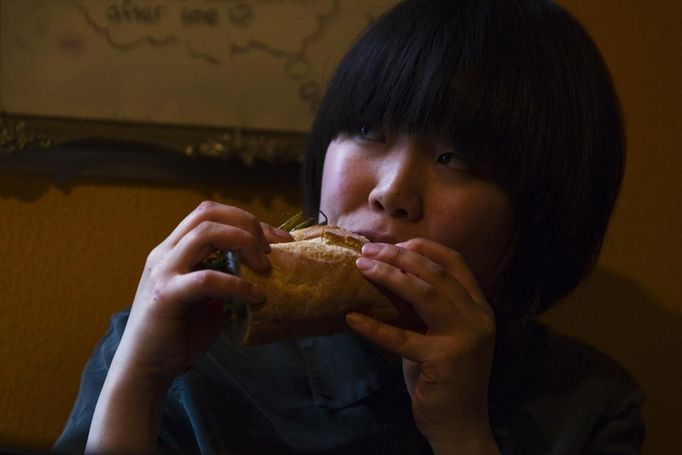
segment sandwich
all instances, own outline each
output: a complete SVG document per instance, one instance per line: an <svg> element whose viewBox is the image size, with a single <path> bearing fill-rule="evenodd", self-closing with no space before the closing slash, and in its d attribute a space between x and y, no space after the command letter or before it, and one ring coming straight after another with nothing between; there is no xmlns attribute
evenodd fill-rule
<svg viewBox="0 0 682 455"><path fill-rule="evenodd" d="M361 246L370 241L366 238L336 226L317 225L291 231L294 241L272 244L269 256L271 268L266 274L257 273L245 266L239 267L231 254L227 256L228 271L260 287L266 294L265 302L255 304L247 304L236 302L226 303L226 332L233 341L242 346L256 345L307 337L337 334L346 330L345 315L350 312L364 313L380 321L402 328L422 331L423 325L410 305L367 280L356 268L355 261L360 255Z"/></svg>

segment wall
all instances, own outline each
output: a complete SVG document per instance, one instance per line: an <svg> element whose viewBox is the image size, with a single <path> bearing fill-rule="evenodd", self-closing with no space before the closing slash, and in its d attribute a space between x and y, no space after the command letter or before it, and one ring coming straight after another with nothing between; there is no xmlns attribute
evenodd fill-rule
<svg viewBox="0 0 682 455"><path fill-rule="evenodd" d="M645 454L675 453L682 444L682 284L679 277L682 272L682 183L678 175L682 160L680 149L682 142L682 4L674 0L637 1L631 0L563 0L563 4L583 22L601 49L611 69L625 112L629 156L623 188L597 268L592 276L568 302L549 313L546 318L552 325L587 341L607 352L631 370L647 394L644 412L648 428Z"/></svg>
<svg viewBox="0 0 682 455"><path fill-rule="evenodd" d="M95 182L74 182L56 187L50 179L0 175L0 283L2 290L0 330L0 447L48 448L62 428L77 391L80 371L91 350L106 328L110 314L130 305L147 253L168 234L182 218L204 199L217 200L245 207L263 219L275 223L298 206L296 186L260 188L235 184L232 190L221 192L202 187L180 188L115 184Z"/></svg>
<svg viewBox="0 0 682 455"><path fill-rule="evenodd" d="M189 211L203 199L216 199L245 207L274 223L298 204L295 189L233 184L221 190L199 187L150 186L76 180L57 186L50 178L0 175L0 366L0 446L47 448L60 431L76 393L81 366L106 327L109 314L129 304L146 254ZM682 446L682 335L682 260L682 213L682 184L678 175L682 160L679 149L682 138L681 3L674 0L644 2L632 0L564 0L564 4L582 20L604 52L622 98L628 126L629 160L622 194L599 264L592 277L566 302L545 317L553 326L593 343L629 368L648 394L645 413L649 428L645 454L664 454Z"/></svg>

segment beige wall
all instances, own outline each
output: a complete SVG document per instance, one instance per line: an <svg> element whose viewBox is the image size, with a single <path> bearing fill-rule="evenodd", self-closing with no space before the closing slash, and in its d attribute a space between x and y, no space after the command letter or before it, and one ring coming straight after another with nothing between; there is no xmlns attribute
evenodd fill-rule
<svg viewBox="0 0 682 455"><path fill-rule="evenodd" d="M203 188L170 188L166 187L73 182L73 186L58 188L48 179L0 176L0 288L2 292L0 303L0 384L0 446L49 447L63 425L76 394L81 367L97 341L103 334L111 314L130 304L147 254L190 211L204 199L218 200L245 207L267 221L276 222L297 207L296 188L274 188L260 189L249 186L222 193Z"/></svg>
<svg viewBox="0 0 682 455"><path fill-rule="evenodd" d="M49 447L63 425L75 395L83 362L105 329L110 314L130 303L145 256L189 210L205 198L237 204L274 223L298 204L295 190L232 185L219 191L198 187L150 186L76 180L59 187L48 178L0 175L0 386L0 446ZM682 184L678 175L682 160L679 149L682 137L681 6L677 0L642 1L628 0L564 0L564 4L583 20L604 52L621 95L627 119L630 153L624 188L601 259L593 277L567 303L552 311L546 318L553 325L601 347L630 369L649 395L645 410L649 428L646 454L671 453L682 446L682 291L681 281Z"/></svg>
<svg viewBox="0 0 682 455"><path fill-rule="evenodd" d="M682 31L682 3L676 0L562 0L563 4L581 20L602 50L611 69L624 107L629 153L624 186L597 269L589 281L565 304L553 310L546 318L554 326L590 342L613 356L632 371L648 395L644 410L648 426L646 454L664 454L678 452L682 446L682 300L682 180L678 177L682 164Z"/></svg>

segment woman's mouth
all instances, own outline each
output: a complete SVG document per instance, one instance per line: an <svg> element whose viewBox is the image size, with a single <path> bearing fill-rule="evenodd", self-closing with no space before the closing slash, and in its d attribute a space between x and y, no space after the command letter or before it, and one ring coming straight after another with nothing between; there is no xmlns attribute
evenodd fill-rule
<svg viewBox="0 0 682 455"><path fill-rule="evenodd" d="M354 231L358 234L362 235L368 239L372 242L379 243L387 243L394 244L399 241L392 235L379 231L369 229L371 230L362 230Z"/></svg>

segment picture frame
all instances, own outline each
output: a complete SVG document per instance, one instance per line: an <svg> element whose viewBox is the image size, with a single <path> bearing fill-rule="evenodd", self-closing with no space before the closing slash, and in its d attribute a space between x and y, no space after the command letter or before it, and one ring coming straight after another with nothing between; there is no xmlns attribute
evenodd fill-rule
<svg viewBox="0 0 682 455"><path fill-rule="evenodd" d="M187 171L198 163L225 162L238 164L237 169L256 172L262 166L299 167L304 157L306 137L330 74L347 48L367 24L396 1L390 0L282 0L278 2L199 0L0 0L0 171L29 172L140 178L157 172L153 167L174 165ZM151 165L152 170L137 169L140 161Z"/></svg>
<svg viewBox="0 0 682 455"><path fill-rule="evenodd" d="M267 175L276 170L291 177L296 173L304 158L306 134L296 133L174 125L130 123L81 119L26 116L0 112L0 172L54 176L59 182L72 177L177 183L223 183L227 175L242 175L249 173Z"/></svg>

